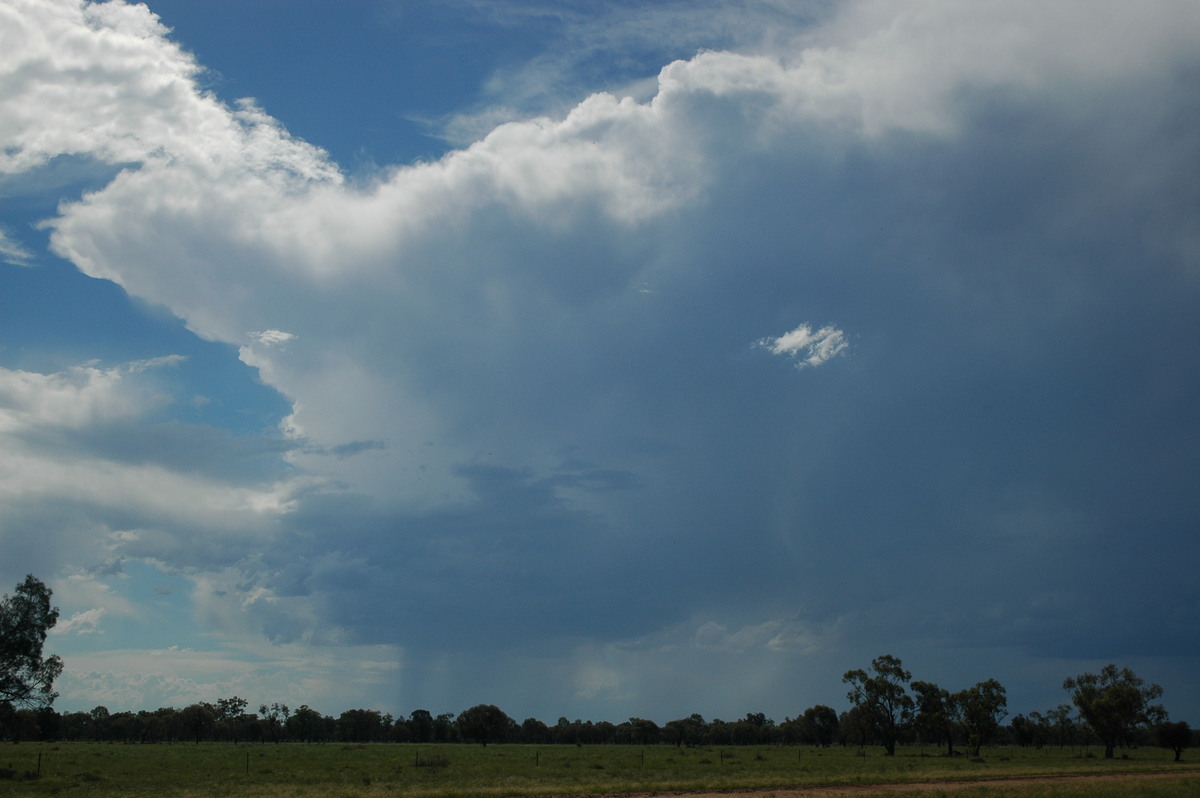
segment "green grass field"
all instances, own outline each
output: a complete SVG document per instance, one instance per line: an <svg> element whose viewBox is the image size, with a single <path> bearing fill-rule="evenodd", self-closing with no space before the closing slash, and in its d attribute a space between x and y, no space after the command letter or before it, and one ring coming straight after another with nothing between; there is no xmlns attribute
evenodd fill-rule
<svg viewBox="0 0 1200 798"><path fill-rule="evenodd" d="M901 748L895 757L884 757L881 749L782 747L695 748L612 746L536 746L284 744L183 744L29 743L0 746L0 795L157 796L372 796L402 794L432 798L454 798L709 790L776 789L810 786L1000 779L1056 774L1176 773L1180 777L1139 784L1134 792L1118 784L1081 791L1068 785L1022 785L1019 790L993 780L952 794L966 796L1022 795L1027 796L1146 795L1165 798L1200 795L1200 766L1171 763L1172 754L1156 749L1139 749L1107 762L1096 751L988 749L981 758L939 756L934 749ZM940 795L944 791L935 789L907 795Z"/></svg>

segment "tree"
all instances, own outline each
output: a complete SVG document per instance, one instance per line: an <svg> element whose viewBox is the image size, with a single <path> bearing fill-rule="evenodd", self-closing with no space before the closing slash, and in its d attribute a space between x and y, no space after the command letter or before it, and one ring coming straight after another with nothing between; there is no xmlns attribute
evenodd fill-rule
<svg viewBox="0 0 1200 798"><path fill-rule="evenodd" d="M620 724L617 728L619 741L637 745L656 744L660 738L660 730L656 723L650 720L632 716L627 722Z"/></svg>
<svg viewBox="0 0 1200 798"><path fill-rule="evenodd" d="M325 718L317 711L305 704L301 704L287 720L286 724L290 735L294 738L306 742L311 742L325 739Z"/></svg>
<svg viewBox="0 0 1200 798"><path fill-rule="evenodd" d="M1077 727L1069 704L1060 704L1054 709L1049 711L1046 715L1046 721L1049 730L1053 735L1060 748L1075 741L1077 734Z"/></svg>
<svg viewBox="0 0 1200 798"><path fill-rule="evenodd" d="M1007 713L1006 689L995 679L989 679L957 693L954 697L960 709L961 717L973 755L978 756L981 746L989 740Z"/></svg>
<svg viewBox="0 0 1200 798"><path fill-rule="evenodd" d="M521 725L521 742L528 744L545 744L552 740L549 729L545 723L535 718L530 717L525 719Z"/></svg>
<svg viewBox="0 0 1200 798"><path fill-rule="evenodd" d="M1105 758L1112 758L1116 744L1127 743L1134 732L1166 717L1162 706L1149 703L1162 696L1162 688L1154 684L1147 685L1128 668L1118 669L1114 663L1104 667L1099 674L1085 673L1079 676L1066 679L1063 684L1065 690L1071 691L1073 701L1083 719L1093 730L1105 746Z"/></svg>
<svg viewBox="0 0 1200 798"><path fill-rule="evenodd" d="M1011 719L1009 726L1012 742L1021 747L1026 747L1033 745L1040 748L1043 732L1042 725L1043 721L1040 713L1032 712L1027 717L1019 713Z"/></svg>
<svg viewBox="0 0 1200 798"><path fill-rule="evenodd" d="M103 705L98 705L91 710L89 714L91 719L91 736L93 740L105 740L110 739L110 722L111 714L108 708Z"/></svg>
<svg viewBox="0 0 1200 798"><path fill-rule="evenodd" d="M914 726L927 738L947 743L947 756L954 756L954 730L959 710L956 696L950 694L949 691L933 683L924 681L914 681L911 686L916 696Z"/></svg>
<svg viewBox="0 0 1200 798"><path fill-rule="evenodd" d="M457 718L458 735L462 738L473 740L486 746L488 742L503 742L507 735L511 720L504 712L494 705L484 705L480 704L463 711Z"/></svg>
<svg viewBox="0 0 1200 798"><path fill-rule="evenodd" d="M58 656L43 657L43 646L48 632L57 622L59 610L50 603L52 591L32 575L28 575L11 597L6 594L0 601L0 703L35 709L51 705L58 694L52 690L54 681L61 673L64 664Z"/></svg>
<svg viewBox="0 0 1200 798"><path fill-rule="evenodd" d="M453 713L441 713L433 719L433 742L453 742L457 740L458 736L456 724L456 719Z"/></svg>
<svg viewBox="0 0 1200 798"><path fill-rule="evenodd" d="M1046 745L1052 734L1053 730L1052 720L1049 716L1037 711L1031 711L1028 716L1024 731L1030 743L1039 749Z"/></svg>
<svg viewBox="0 0 1200 798"><path fill-rule="evenodd" d="M273 742L278 743L280 732L286 730L288 719L290 715L290 709L286 705L275 702L269 706L265 703L260 705L259 714L262 719Z"/></svg>
<svg viewBox="0 0 1200 798"><path fill-rule="evenodd" d="M774 721L761 713L749 713L742 719L731 724L731 742L735 745L752 745L769 743L776 734L776 726Z"/></svg>
<svg viewBox="0 0 1200 798"><path fill-rule="evenodd" d="M861 706L853 706L839 716L839 734L843 745L853 743L858 744L860 748L864 747L867 743L874 726L873 721Z"/></svg>
<svg viewBox="0 0 1200 798"><path fill-rule="evenodd" d="M894 755L898 733L912 720L913 700L906 691L906 686L911 678L911 673L903 669L900 659L890 655L883 655L872 660L871 675L861 669L846 672L843 677L844 682L852 686L847 695L852 704L862 709L872 719L881 735L887 755Z"/></svg>
<svg viewBox="0 0 1200 798"><path fill-rule="evenodd" d="M229 737L236 744L242 737L247 725L244 711L248 704L247 700L236 696L219 699L215 708L215 715L216 725L219 733Z"/></svg>
<svg viewBox="0 0 1200 798"><path fill-rule="evenodd" d="M49 706L44 706L36 711L37 724L41 732L41 739L46 740L56 740L61 739L63 730L62 716Z"/></svg>
<svg viewBox="0 0 1200 798"><path fill-rule="evenodd" d="M800 719L801 729L804 740L809 743L826 747L830 746L836 738L839 727L839 719L835 709L825 705L815 705L805 710Z"/></svg>
<svg viewBox="0 0 1200 798"><path fill-rule="evenodd" d="M1174 750L1174 762L1180 762L1183 750L1191 744L1192 731L1187 722L1180 721L1178 722L1164 722L1158 725L1156 729L1157 740L1160 747Z"/></svg>
<svg viewBox="0 0 1200 798"><path fill-rule="evenodd" d="M679 747L699 744L703 739L707 726L704 719L701 715L694 713L688 717L670 721L663 728L664 737L668 742L672 742Z"/></svg>
<svg viewBox="0 0 1200 798"><path fill-rule="evenodd" d="M390 721L379 710L359 709L351 709L343 712L337 720L337 734L339 739L345 742L376 742L381 740L385 737Z"/></svg>
<svg viewBox="0 0 1200 798"><path fill-rule="evenodd" d="M417 709L412 712L408 722L412 735L413 742L424 743L429 742L433 739L434 733L434 719L431 713L425 709Z"/></svg>
<svg viewBox="0 0 1200 798"><path fill-rule="evenodd" d="M179 711L178 719L181 730L198 744L210 733L216 721L217 713L212 704L205 702L190 704Z"/></svg>
<svg viewBox="0 0 1200 798"><path fill-rule="evenodd" d="M728 723L718 718L715 718L708 724L705 736L705 743L709 745L729 745L731 742L731 724Z"/></svg>
<svg viewBox="0 0 1200 798"><path fill-rule="evenodd" d="M36 712L30 709L14 709L12 704L4 704L0 709L0 727L15 744L25 740L37 739L41 732L38 722L38 716Z"/></svg>

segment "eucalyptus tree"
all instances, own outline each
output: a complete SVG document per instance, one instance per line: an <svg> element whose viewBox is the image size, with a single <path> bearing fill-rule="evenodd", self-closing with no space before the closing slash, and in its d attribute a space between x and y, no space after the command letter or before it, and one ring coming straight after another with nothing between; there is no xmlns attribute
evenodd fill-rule
<svg viewBox="0 0 1200 798"><path fill-rule="evenodd" d="M847 671L842 680L851 686L847 696L851 703L865 712L874 723L882 739L887 755L894 755L897 738L902 730L908 726L912 719L914 703L906 688L911 678L911 673L903 668L900 659L890 655L882 655L872 660L870 672L862 669Z"/></svg>
<svg viewBox="0 0 1200 798"><path fill-rule="evenodd" d="M989 679L955 694L954 699L959 708L961 721L966 730L968 742L974 755L978 756L981 747L988 742L1007 713L1007 701L1005 688L995 679Z"/></svg>
<svg viewBox="0 0 1200 798"><path fill-rule="evenodd" d="M1160 747L1174 750L1174 762L1180 762L1183 750L1191 744L1192 730L1187 722L1180 721L1178 722L1162 722L1156 729L1157 740Z"/></svg>
<svg viewBox="0 0 1200 798"><path fill-rule="evenodd" d="M806 709L800 719L802 733L806 742L828 748L835 741L839 727L839 719L835 709L825 705L816 705Z"/></svg>
<svg viewBox="0 0 1200 798"><path fill-rule="evenodd" d="M959 714L959 707L957 696L933 683L924 681L913 681L911 687L916 695L914 725L924 738L945 742L948 756L954 756L954 734Z"/></svg>
<svg viewBox="0 0 1200 798"><path fill-rule="evenodd" d="M49 631L57 622L59 609L51 605L52 590L32 575L28 575L11 596L5 595L0 601L0 705L36 710L51 705L57 696L52 684L62 671L64 665L58 655L43 656L44 643Z"/></svg>
<svg viewBox="0 0 1200 798"><path fill-rule="evenodd" d="M1065 680L1062 687L1071 692L1073 701L1083 719L1093 730L1105 746L1105 758L1112 758L1116 744L1129 743L1138 730L1151 726L1165 719L1166 714L1161 705L1151 703L1162 695L1162 688L1155 684L1146 684L1128 668L1119 668L1114 664L1108 664L1098 674L1086 673Z"/></svg>
<svg viewBox="0 0 1200 798"><path fill-rule="evenodd" d="M264 703L260 705L259 715L272 741L278 743L280 739L281 733L285 733L287 728L287 722L291 714L288 706L274 701L270 706Z"/></svg>

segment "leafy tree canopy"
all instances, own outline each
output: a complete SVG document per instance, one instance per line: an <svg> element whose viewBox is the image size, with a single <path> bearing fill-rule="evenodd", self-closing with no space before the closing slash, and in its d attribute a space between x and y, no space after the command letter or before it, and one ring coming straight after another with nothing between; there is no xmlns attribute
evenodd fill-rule
<svg viewBox="0 0 1200 798"><path fill-rule="evenodd" d="M1162 688L1155 684L1147 685L1128 668L1118 669L1114 663L1104 667L1099 674L1087 673L1066 679L1063 686L1072 693L1072 699L1081 716L1105 745L1105 758L1112 758L1115 745L1128 741L1138 728L1150 725L1165 718L1166 714L1162 706L1150 703L1162 695Z"/></svg>
<svg viewBox="0 0 1200 798"><path fill-rule="evenodd" d="M63 667L61 659L57 656L43 657L43 645L48 632L57 622L59 610L51 605L52 590L32 575L28 575L12 596L5 595L0 601L0 703L34 709L50 706L58 694L53 691L53 682L60 674Z"/></svg>
<svg viewBox="0 0 1200 798"><path fill-rule="evenodd" d="M911 673L903 668L900 659L891 655L882 655L872 660L870 673L861 669L845 672L842 681L852 686L846 695L850 701L869 715L883 736L886 754L894 755L897 735L911 720L914 703L906 688L911 678Z"/></svg>
<svg viewBox="0 0 1200 798"><path fill-rule="evenodd" d="M1007 700L1005 688L995 679L989 679L957 693L953 698L960 709L962 722L967 731L969 744L977 757L981 746L989 740L1001 721L1007 714Z"/></svg>
<svg viewBox="0 0 1200 798"><path fill-rule="evenodd" d="M512 721L504 712L494 705L485 705L481 704L470 708L462 712L457 719L457 726L460 737L478 742L485 746L490 742L503 742L506 737Z"/></svg>
<svg viewBox="0 0 1200 798"><path fill-rule="evenodd" d="M1156 732L1158 742L1161 747L1174 750L1174 762L1180 762L1183 750L1191 744L1192 730L1187 722L1180 721L1178 722L1163 722L1157 727Z"/></svg>

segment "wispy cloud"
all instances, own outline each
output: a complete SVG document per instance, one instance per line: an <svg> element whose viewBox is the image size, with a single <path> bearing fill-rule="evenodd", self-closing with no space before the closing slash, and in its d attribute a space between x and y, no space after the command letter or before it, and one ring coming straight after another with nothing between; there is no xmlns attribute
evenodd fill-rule
<svg viewBox="0 0 1200 798"><path fill-rule="evenodd" d="M18 241L14 241L5 229L0 226L0 259L6 263L15 266L28 266L34 259L34 254Z"/></svg>
<svg viewBox="0 0 1200 798"><path fill-rule="evenodd" d="M20 243L12 239L9 234L4 228L0 226L0 260L15 266L29 266L33 259L33 253Z"/></svg>

